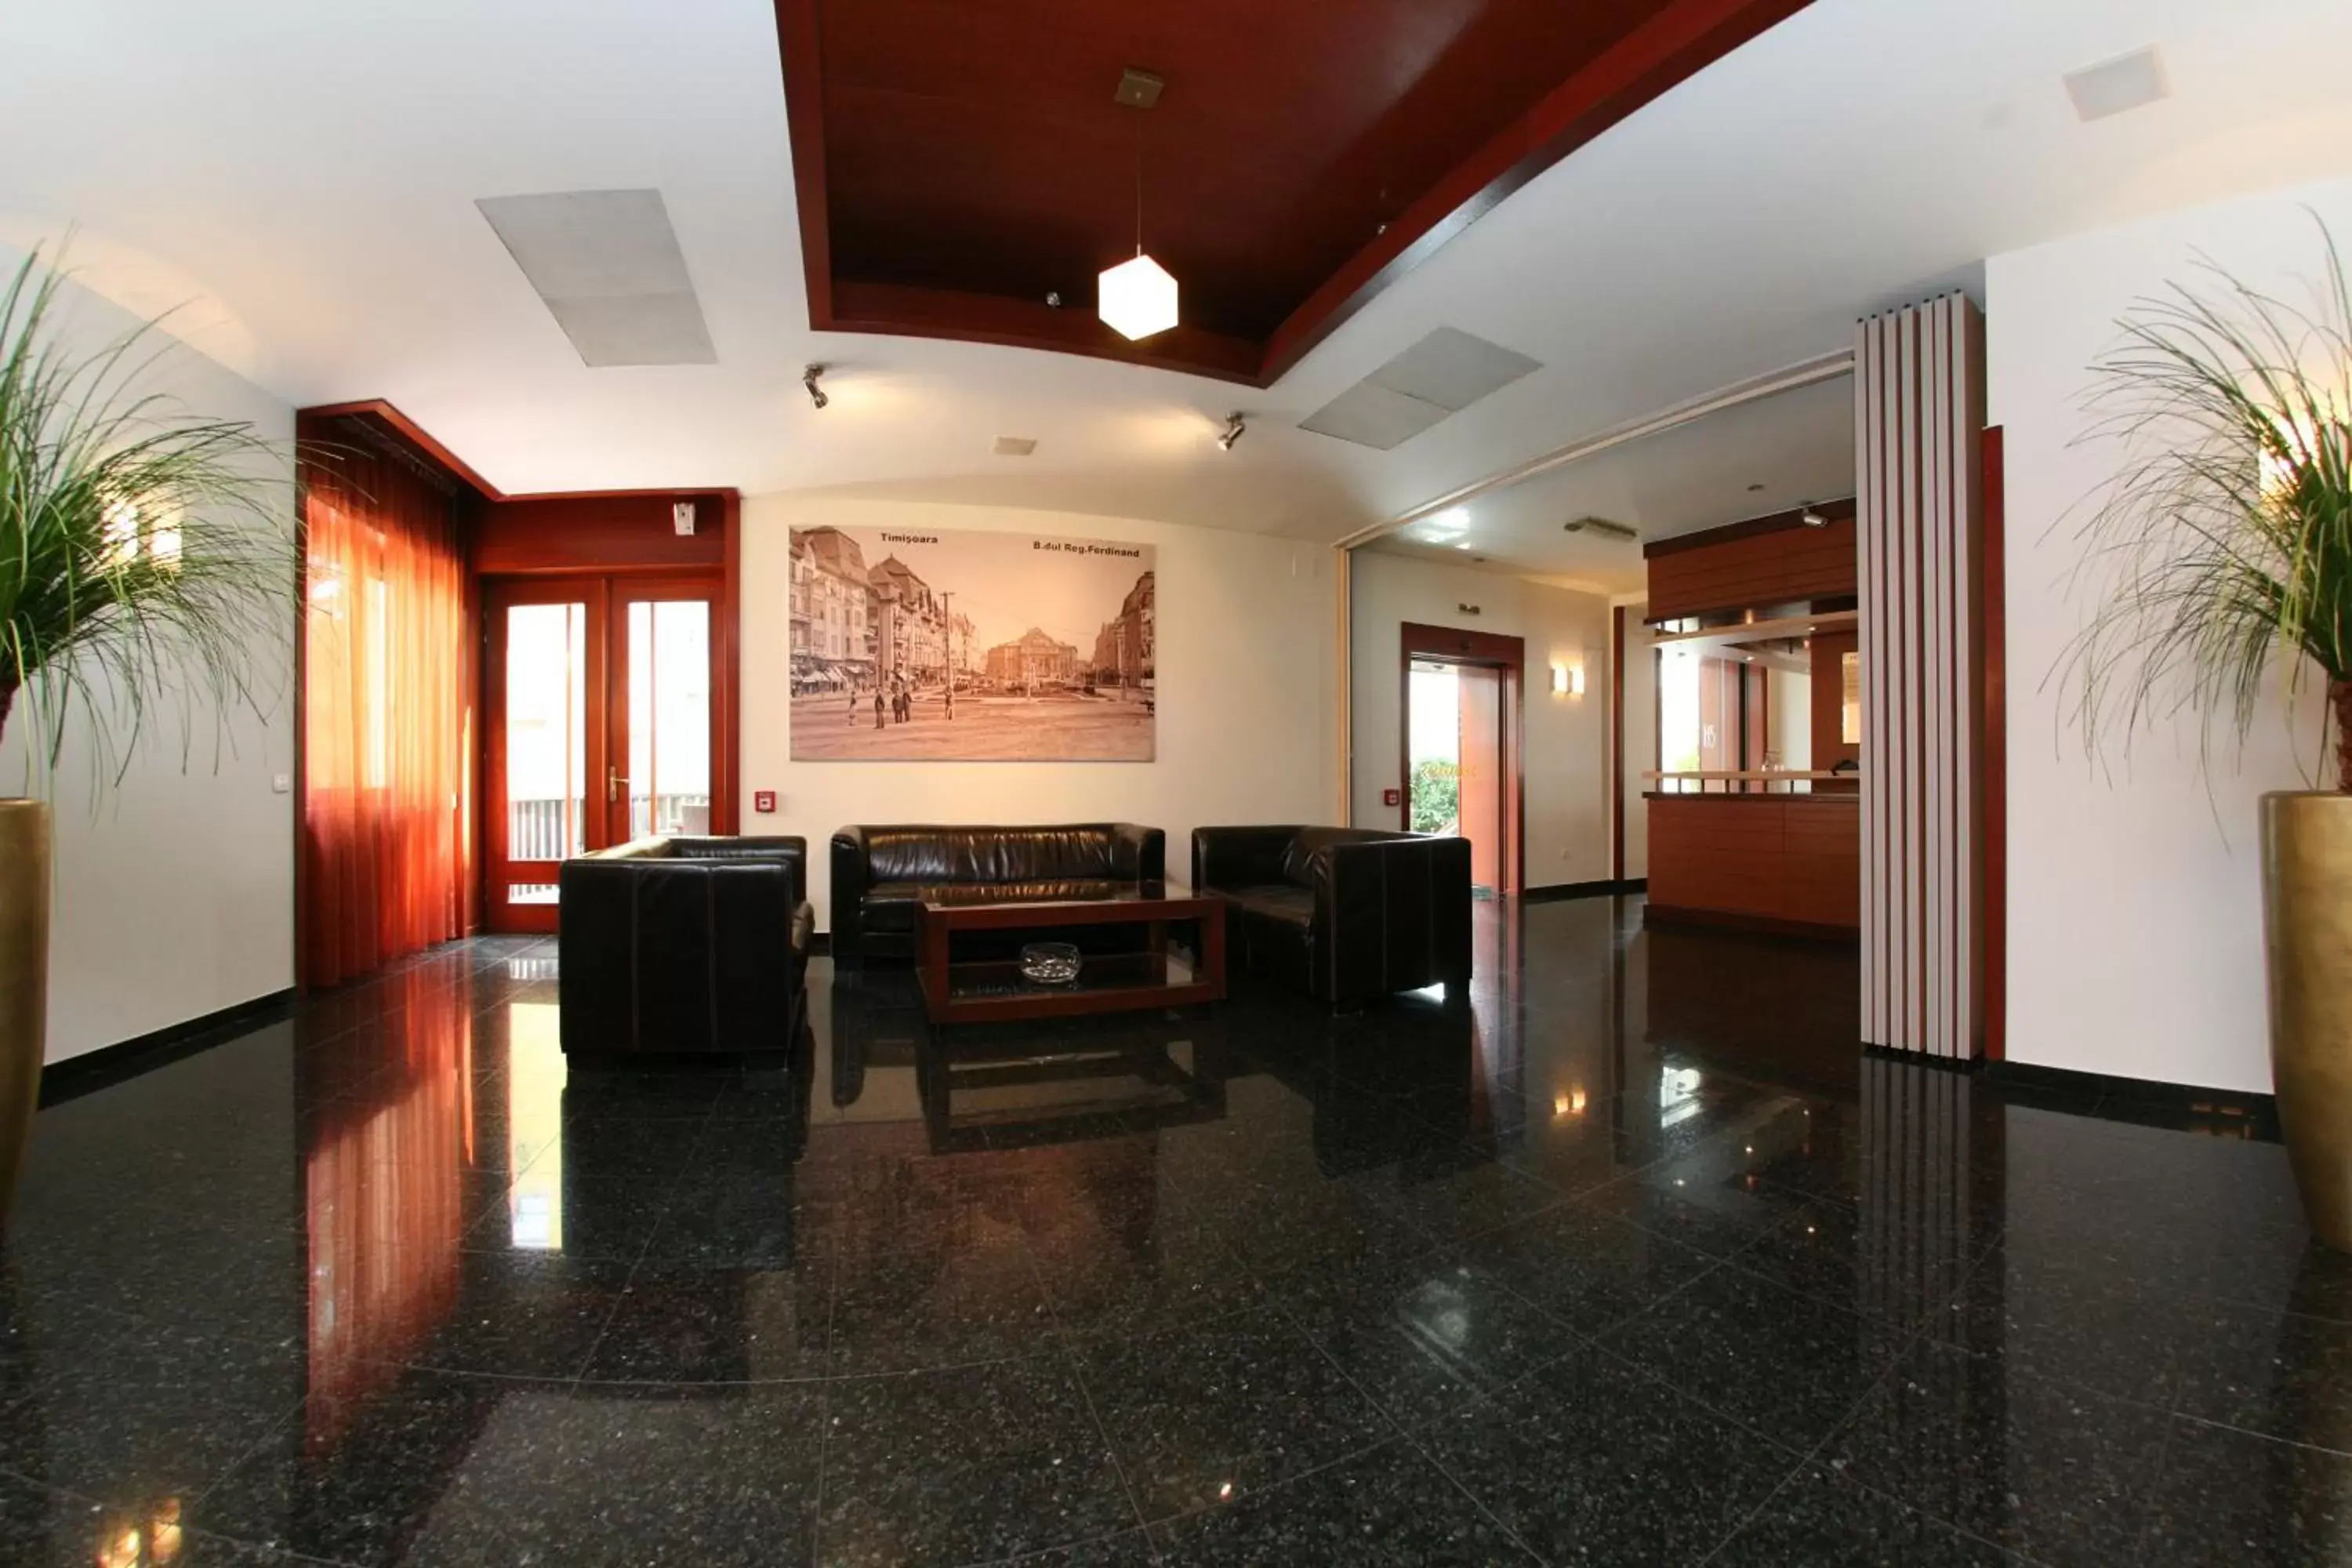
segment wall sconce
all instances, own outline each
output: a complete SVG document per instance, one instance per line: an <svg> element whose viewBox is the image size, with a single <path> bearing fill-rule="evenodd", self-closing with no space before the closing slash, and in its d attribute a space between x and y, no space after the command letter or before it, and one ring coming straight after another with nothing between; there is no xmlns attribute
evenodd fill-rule
<svg viewBox="0 0 2352 1568"><path fill-rule="evenodd" d="M1585 674L1582 667L1555 664L1551 668L1551 690L1556 695L1570 695L1581 698L1585 691Z"/></svg>

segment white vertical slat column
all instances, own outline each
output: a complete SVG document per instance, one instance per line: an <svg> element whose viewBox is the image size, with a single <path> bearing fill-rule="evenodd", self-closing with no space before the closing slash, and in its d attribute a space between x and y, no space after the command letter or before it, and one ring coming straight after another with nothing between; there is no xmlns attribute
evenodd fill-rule
<svg viewBox="0 0 2352 1568"><path fill-rule="evenodd" d="M1979 1052L1979 788L1976 753L1983 385L1981 315L1965 296L1956 294L1860 321L1856 337L1858 574L1864 711L1862 747L1863 943L1862 1034L1867 1043L1944 1058L1970 1058Z"/></svg>

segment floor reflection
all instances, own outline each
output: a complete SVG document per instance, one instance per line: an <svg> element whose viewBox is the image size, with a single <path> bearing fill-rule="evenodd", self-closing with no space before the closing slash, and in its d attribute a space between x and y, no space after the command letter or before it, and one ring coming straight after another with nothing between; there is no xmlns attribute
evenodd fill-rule
<svg viewBox="0 0 2352 1568"><path fill-rule="evenodd" d="M2309 1243L2280 1150L2231 1104L2036 1093L1855 1049L1850 953L1639 928L1637 905L1481 906L1479 978L1466 1004L1418 994L1349 1016L1256 989L1201 1013L933 1034L907 975L814 973L809 1026L781 1063L571 1063L558 1050L551 946L495 941L443 949L225 1045L43 1111L20 1205L0 1249L0 1562L995 1562L1083 1542L1087 1562L1324 1561L1333 1542L1380 1539L1413 1561L1993 1560L2336 1562L2352 1543L2352 1264Z"/></svg>

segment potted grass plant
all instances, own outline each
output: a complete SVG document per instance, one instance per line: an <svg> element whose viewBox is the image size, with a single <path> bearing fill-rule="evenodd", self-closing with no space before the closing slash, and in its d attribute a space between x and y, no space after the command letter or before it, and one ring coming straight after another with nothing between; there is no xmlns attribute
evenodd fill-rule
<svg viewBox="0 0 2352 1568"><path fill-rule="evenodd" d="M2308 1217L2324 1242L2352 1252L2352 295L2337 246L2320 224L2321 277L2294 300L2253 286L2207 262L2194 282L2137 302L2122 320L2118 342L2095 364L2088 438L2116 442L2125 461L2086 521L2083 578L2096 605L2068 655L2076 721L2090 741L2187 713L2197 720L2208 751L2242 747L2255 723L2309 710L2315 687L2325 694L2318 758L2333 757L2332 787L2265 795L2261 823L2271 1054L2279 1118Z"/></svg>
<svg viewBox="0 0 2352 1568"><path fill-rule="evenodd" d="M187 763L201 722L221 726L238 708L264 713L275 700L293 625L298 556L289 453L243 421L204 417L152 389L161 359L180 350L150 321L100 342L70 330L62 305L66 274L34 249L0 289L0 735L22 741L26 795L0 800L0 1219L5 1218L37 1104L45 1043L51 834L49 798L72 741L89 760L93 807L121 780L143 738L159 725L173 732Z"/></svg>

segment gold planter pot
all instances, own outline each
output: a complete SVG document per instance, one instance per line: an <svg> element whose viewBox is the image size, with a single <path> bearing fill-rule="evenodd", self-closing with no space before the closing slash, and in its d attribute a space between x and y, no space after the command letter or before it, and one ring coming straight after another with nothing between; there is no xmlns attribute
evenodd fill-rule
<svg viewBox="0 0 2352 1568"><path fill-rule="evenodd" d="M2271 1055L2279 1119L2308 1220L2318 1237L2336 1250L2352 1252L2352 795L2331 792L2267 794L2262 802L2265 935L2267 951Z"/></svg>
<svg viewBox="0 0 2352 1568"><path fill-rule="evenodd" d="M45 1043L51 843L48 805L37 800L0 799L0 1224L9 1212L37 1105Z"/></svg>

